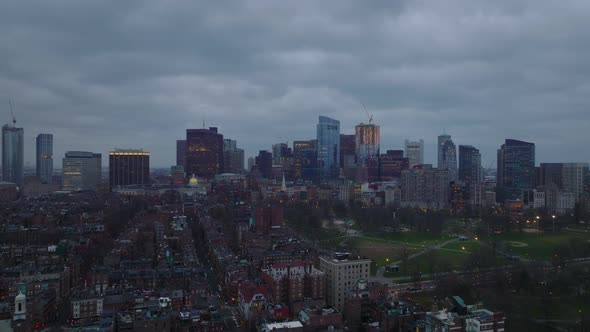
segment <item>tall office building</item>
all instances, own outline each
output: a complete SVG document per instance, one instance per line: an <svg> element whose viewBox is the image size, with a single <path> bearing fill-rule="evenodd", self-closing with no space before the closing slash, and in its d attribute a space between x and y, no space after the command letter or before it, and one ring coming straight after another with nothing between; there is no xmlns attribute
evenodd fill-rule
<svg viewBox="0 0 590 332"><path fill-rule="evenodd" d="M2 178L4 181L11 182L22 188L24 177L24 132L23 128L18 128L13 125L6 124L2 128Z"/></svg>
<svg viewBox="0 0 590 332"><path fill-rule="evenodd" d="M316 180L318 175L317 156L317 140L307 140L305 141L293 141L294 169L294 177L312 181Z"/></svg>
<svg viewBox="0 0 590 332"><path fill-rule="evenodd" d="M224 170L223 159L223 150L224 144L223 139L223 135L219 134L216 127L211 127L208 129L187 129L186 134L186 161L185 169L187 176L194 175L210 179Z"/></svg>
<svg viewBox="0 0 590 332"><path fill-rule="evenodd" d="M481 155L478 149L472 146L464 145L459 145L459 170L458 176L459 180L465 183L465 200L473 207L481 205L481 195L482 189L481 185L482 181L481 160Z"/></svg>
<svg viewBox="0 0 590 332"><path fill-rule="evenodd" d="M554 187L558 189L563 188L563 163L540 163L539 170L537 185L545 187Z"/></svg>
<svg viewBox="0 0 590 332"><path fill-rule="evenodd" d="M317 126L317 156L319 172L319 176L321 180L335 179L339 175L340 131L340 121L323 116L319 116L319 122Z"/></svg>
<svg viewBox="0 0 590 332"><path fill-rule="evenodd" d="M272 145L273 164L276 165L283 165L286 159L288 159L292 157L292 152L291 148L288 147L287 143L278 143Z"/></svg>
<svg viewBox="0 0 590 332"><path fill-rule="evenodd" d="M380 163L380 169L381 180L388 181L395 179L399 179L403 170L409 169L409 162L408 158L404 158L404 150L387 150L385 154L381 154Z"/></svg>
<svg viewBox="0 0 590 332"><path fill-rule="evenodd" d="M406 139L405 142L405 154L409 161L409 167L411 168L415 166L415 165L419 165L424 164L424 143L423 139L413 142Z"/></svg>
<svg viewBox="0 0 590 332"><path fill-rule="evenodd" d="M535 171L535 144L527 142L511 139L506 139L505 142L497 152L497 196L498 202L503 202L506 200L512 200L519 199L524 200L528 199L528 193L534 189L536 180Z"/></svg>
<svg viewBox="0 0 590 332"><path fill-rule="evenodd" d="M117 149L114 151L109 151L109 182L111 189L118 186L135 185L149 185L150 183L149 164L150 154L142 150L126 149Z"/></svg>
<svg viewBox="0 0 590 332"><path fill-rule="evenodd" d="M586 175L589 171L589 163L564 163L563 166L562 176L562 180L563 192L573 193L577 200L584 191L585 181Z"/></svg>
<svg viewBox="0 0 590 332"><path fill-rule="evenodd" d="M62 189L67 191L86 190L95 191L99 182L100 182L102 169L101 165L102 155L96 153L80 151L70 151L65 154L62 165L63 174L62 179Z"/></svg>
<svg viewBox="0 0 590 332"><path fill-rule="evenodd" d="M186 140L177 140L176 143L176 165L186 167Z"/></svg>
<svg viewBox="0 0 590 332"><path fill-rule="evenodd" d="M236 140L224 139L224 150L223 154L224 162L224 168L223 173L229 173L242 174L244 171L244 150L237 148L237 144Z"/></svg>
<svg viewBox="0 0 590 332"><path fill-rule="evenodd" d="M344 169L349 168L356 166L356 139L355 135L340 134L340 151L339 155L340 155L339 167Z"/></svg>
<svg viewBox="0 0 590 332"><path fill-rule="evenodd" d="M53 134L39 134L36 139L36 175L43 184L48 184L49 189L51 192L51 186L53 171Z"/></svg>
<svg viewBox="0 0 590 332"><path fill-rule="evenodd" d="M450 135L446 134L439 135L438 138L437 153L438 159L437 167L440 169L444 162L443 160L444 160L443 146L445 142L450 141L452 140Z"/></svg>
<svg viewBox="0 0 590 332"><path fill-rule="evenodd" d="M355 127L356 147L356 152L358 164L362 166L366 166L368 160L372 157L378 156L380 147L380 126L373 124L365 124L361 123Z"/></svg>
<svg viewBox="0 0 590 332"><path fill-rule="evenodd" d="M438 139L440 144L438 147L438 169L445 169L449 171L450 180L453 181L457 180L457 152L456 147L454 143L451 139L450 135L441 135ZM441 141L441 136L443 138Z"/></svg>
<svg viewBox="0 0 590 332"><path fill-rule="evenodd" d="M260 150L258 155L255 159L256 166L260 174L263 178L270 179L272 176L272 163L273 159L272 157L272 153L269 152L265 150Z"/></svg>

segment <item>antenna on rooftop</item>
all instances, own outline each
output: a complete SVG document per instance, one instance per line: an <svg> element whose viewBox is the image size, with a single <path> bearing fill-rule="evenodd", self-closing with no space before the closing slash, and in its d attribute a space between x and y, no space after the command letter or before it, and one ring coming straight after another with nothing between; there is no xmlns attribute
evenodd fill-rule
<svg viewBox="0 0 590 332"><path fill-rule="evenodd" d="M203 129L205 129L205 120L203 120Z"/></svg>

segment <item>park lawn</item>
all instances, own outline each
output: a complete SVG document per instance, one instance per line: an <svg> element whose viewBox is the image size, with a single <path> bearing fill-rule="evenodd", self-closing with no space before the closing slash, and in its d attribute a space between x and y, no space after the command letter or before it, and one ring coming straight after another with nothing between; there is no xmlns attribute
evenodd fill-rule
<svg viewBox="0 0 590 332"><path fill-rule="evenodd" d="M472 252L480 247L480 242L476 241L458 241L456 242L450 243L444 246L443 249L458 250L464 251L468 253ZM444 252L446 250L440 250Z"/></svg>
<svg viewBox="0 0 590 332"><path fill-rule="evenodd" d="M398 243L413 247L429 247L445 241L451 239L451 237L429 233L415 232L403 232L399 233L391 234L386 233L374 234L369 234L363 238L374 240L379 240Z"/></svg>
<svg viewBox="0 0 590 332"><path fill-rule="evenodd" d="M377 268L391 262L394 262L402 259L404 251L404 245L378 239L370 239L362 237L355 237L348 240L348 242L353 249L357 251L363 256L368 257L376 264ZM406 247L405 252L409 255L413 254L422 249Z"/></svg>
<svg viewBox="0 0 590 332"><path fill-rule="evenodd" d="M526 258L547 260L554 256L557 248L561 245L576 238L583 239L590 239L590 234L563 232L551 233L553 232L529 233L510 232L505 234L495 235L489 238L490 242L494 240L505 242L507 250L512 253ZM520 246L510 245L509 241L525 243L527 246Z"/></svg>

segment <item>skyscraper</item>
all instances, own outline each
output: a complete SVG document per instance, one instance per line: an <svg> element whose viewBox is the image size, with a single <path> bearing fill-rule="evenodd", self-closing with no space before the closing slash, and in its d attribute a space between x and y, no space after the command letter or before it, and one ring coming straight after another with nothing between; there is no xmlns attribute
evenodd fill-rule
<svg viewBox="0 0 590 332"><path fill-rule="evenodd" d="M505 142L498 151L497 156L497 196L498 202L503 202L506 200L525 199L528 192L535 188L535 144L527 142L511 139L506 139Z"/></svg>
<svg viewBox="0 0 590 332"><path fill-rule="evenodd" d="M440 168L443 164L443 158L444 160L443 151L443 144L447 141L451 141L451 136L445 133L446 134L439 135L438 138L437 152L438 156L438 160L437 167Z"/></svg>
<svg viewBox="0 0 590 332"><path fill-rule="evenodd" d="M420 165L424 163L424 143L423 139L413 142L406 139L405 142L405 154L409 161L409 167L411 168L416 165Z"/></svg>
<svg viewBox="0 0 590 332"><path fill-rule="evenodd" d="M278 143L272 145L273 164L276 165L283 165L285 159L292 157L292 152L291 148L288 147L287 143Z"/></svg>
<svg viewBox="0 0 590 332"><path fill-rule="evenodd" d="M111 188L128 185L146 185L150 184L149 167L149 163L150 153L142 150L124 149L117 149L114 151L109 151L109 183Z"/></svg>
<svg viewBox="0 0 590 332"><path fill-rule="evenodd" d="M356 139L356 152L358 164L362 166L366 166L368 159L375 156L379 156L380 142L380 126L373 124L365 124L361 123L355 127Z"/></svg>
<svg viewBox="0 0 590 332"><path fill-rule="evenodd" d="M36 139L36 176L40 179L41 183L45 183L49 185L49 190L51 190L51 183L53 172L53 134L39 134Z"/></svg>
<svg viewBox="0 0 590 332"><path fill-rule="evenodd" d="M464 145L459 145L459 169L458 178L465 183L465 200L473 207L481 205L481 184L482 180L481 163L481 155L478 149L472 146Z"/></svg>
<svg viewBox="0 0 590 332"><path fill-rule="evenodd" d="M339 173L340 133L340 122L336 120L323 116L319 116L319 122L317 126L317 156L319 171L319 175L321 180L333 179L337 177Z"/></svg>
<svg viewBox="0 0 590 332"><path fill-rule="evenodd" d="M12 182L21 187L23 186L24 170L24 132L23 128L17 128L12 125L7 124L2 127L2 179L8 182Z"/></svg>
<svg viewBox="0 0 590 332"><path fill-rule="evenodd" d="M255 158L256 162L256 166L260 174L263 178L270 179L272 175L272 153L269 152L265 150L260 150L259 155Z"/></svg>
<svg viewBox="0 0 590 332"><path fill-rule="evenodd" d="M445 135L449 139L444 140L440 146L438 146L438 169L445 169L449 171L449 176L451 182L457 180L457 152L456 147L453 141L451 140L449 135ZM439 143L441 140L440 135L439 137Z"/></svg>
<svg viewBox="0 0 590 332"><path fill-rule="evenodd" d="M224 168L223 173L233 173L240 174L244 172L244 150L237 148L237 144L236 140L224 139Z"/></svg>
<svg viewBox="0 0 590 332"><path fill-rule="evenodd" d="M223 161L223 135L219 134L216 127L211 127L208 129L187 129L186 134L186 163L185 168L187 176L194 174L197 176L204 177L209 179L213 178L216 174L220 174L224 170Z"/></svg>
<svg viewBox="0 0 590 332"><path fill-rule="evenodd" d="M341 134L340 137L340 162L339 168L350 168L355 166L356 162L356 139L355 135L351 135Z"/></svg>
<svg viewBox="0 0 590 332"><path fill-rule="evenodd" d="M308 140L304 141L293 141L294 169L294 178L301 178L307 180L313 180L317 179L318 170L317 165L317 140Z"/></svg>
<svg viewBox="0 0 590 332"><path fill-rule="evenodd" d="M176 143L176 165L186 167L186 140L177 140Z"/></svg>
<svg viewBox="0 0 590 332"><path fill-rule="evenodd" d="M577 200L582 193L584 192L585 178L589 170L589 163L564 163L563 166L562 180L563 186L563 191L574 194Z"/></svg>
<svg viewBox="0 0 590 332"><path fill-rule="evenodd" d="M101 178L101 154L81 151L70 151L65 154L62 165L63 174L62 181L62 189L67 191L86 190L95 191Z"/></svg>

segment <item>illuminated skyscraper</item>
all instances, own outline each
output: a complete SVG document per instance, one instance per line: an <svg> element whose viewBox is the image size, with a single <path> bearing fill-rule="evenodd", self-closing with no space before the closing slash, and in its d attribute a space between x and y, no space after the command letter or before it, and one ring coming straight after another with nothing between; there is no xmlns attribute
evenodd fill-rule
<svg viewBox="0 0 590 332"><path fill-rule="evenodd" d="M109 183L111 188L119 186L132 185L146 185L150 184L149 169L149 163L150 153L142 150L118 149L117 150L109 152Z"/></svg>
<svg viewBox="0 0 590 332"><path fill-rule="evenodd" d="M49 190L51 190L51 183L53 172L53 134L39 134L36 139L36 176L40 179L41 183L45 183L49 185Z"/></svg>
<svg viewBox="0 0 590 332"><path fill-rule="evenodd" d="M209 179L213 178L216 174L220 174L224 170L223 161L223 147L224 149L223 135L219 134L216 127L211 127L208 129L187 129L186 134L186 164L185 169L187 176L194 174L197 176L204 177Z"/></svg>
<svg viewBox="0 0 590 332"><path fill-rule="evenodd" d="M23 128L18 128L13 125L6 124L2 128L2 179L8 182L12 182L21 187L23 186L24 170L24 132Z"/></svg>
<svg viewBox="0 0 590 332"><path fill-rule="evenodd" d="M380 126L373 124L365 124L361 123L355 127L356 145L356 152L358 164L362 166L366 165L369 158L379 155L380 143Z"/></svg>
<svg viewBox="0 0 590 332"><path fill-rule="evenodd" d="M317 126L317 156L319 171L319 175L321 180L333 179L337 177L339 172L340 135L340 122L336 120L323 116L319 116L319 122Z"/></svg>

